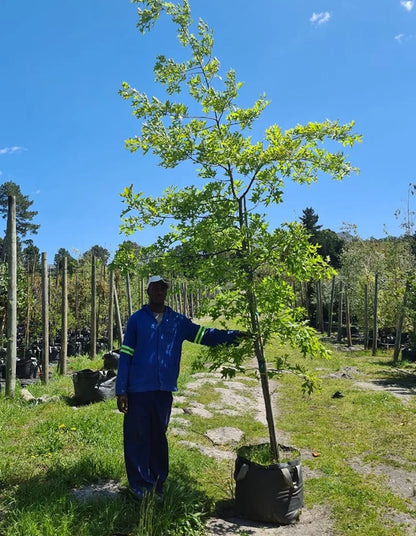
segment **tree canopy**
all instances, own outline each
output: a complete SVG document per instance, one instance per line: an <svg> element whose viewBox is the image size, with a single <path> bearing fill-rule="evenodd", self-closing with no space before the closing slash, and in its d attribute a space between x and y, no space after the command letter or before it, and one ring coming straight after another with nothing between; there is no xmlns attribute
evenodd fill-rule
<svg viewBox="0 0 416 536"><path fill-rule="evenodd" d="M110 256L110 252L105 248L101 246L97 245L94 245L88 250L83 254L82 258L86 259L91 257L94 255L96 259L97 259L101 260L103 264L106 264Z"/></svg>
<svg viewBox="0 0 416 536"><path fill-rule="evenodd" d="M33 204L28 195L23 195L21 191L20 186L11 181L9 181L0 185L0 213L3 219L7 219L8 209L8 196L15 196L16 200L16 232L19 237L23 238L28 234L37 234L40 225L36 224L32 222L33 218L39 213L33 210L28 210Z"/></svg>
<svg viewBox="0 0 416 536"><path fill-rule="evenodd" d="M305 228L312 237L315 237L317 233L322 227L321 225L318 225L319 216L312 207L306 207L303 211L303 213L300 219Z"/></svg>
<svg viewBox="0 0 416 536"><path fill-rule="evenodd" d="M264 345L274 336L282 345L287 342L299 348L303 355L327 354L304 319L304 312L295 306L293 282L331 276L332 270L317 253L302 225L295 222L273 230L261 210L272 204L280 204L286 180L308 185L325 172L338 181L355 171L342 151L332 152L324 148L327 141L348 148L362 138L353 132L354 122L342 125L337 121L312 122L283 131L276 123L266 129L263 137L255 142L250 131L269 103L263 95L249 109L238 106L238 96L242 86L232 68L222 76L219 61L213 54L213 31L200 19L195 29L188 0L176 4L159 0L135 1L139 6L139 31L149 31L163 13L167 15L177 27L179 44L187 50L188 59L177 61L159 54L154 67L155 78L165 90L165 98L150 97L124 82L120 94L131 103L133 113L141 123L141 134L128 139L126 145L130 151L154 152L163 168L172 168L183 162L195 163L200 181L192 180L185 188L169 187L157 198L135 191L132 184L122 192L124 203L122 230L128 235L147 226L157 227L168 221L172 227L151 246L143 249L144 254L163 270L179 270L185 255L192 259L193 272L210 291L220 289L207 309L212 317L236 320L254 337L238 348L233 347L210 352L211 363L227 374L243 369L243 359L255 351L265 400L273 457L277 457L270 403ZM305 388L311 385L311 379L300 364L291 367L303 375ZM183 100L174 100L180 94Z"/></svg>
<svg viewBox="0 0 416 536"><path fill-rule="evenodd" d="M64 266L64 258L67 257L67 268L69 275L75 272L77 264L77 260L69 253L69 251L64 248L60 248L54 257L54 264L56 269L61 272Z"/></svg>
<svg viewBox="0 0 416 536"><path fill-rule="evenodd" d="M300 220L307 231L309 235L310 242L319 246L318 251L321 256L329 261L332 267L338 269L340 266L340 257L344 243L344 239L340 237L337 233L329 229L322 229L322 225L318 225L319 216L311 206L304 209Z"/></svg>

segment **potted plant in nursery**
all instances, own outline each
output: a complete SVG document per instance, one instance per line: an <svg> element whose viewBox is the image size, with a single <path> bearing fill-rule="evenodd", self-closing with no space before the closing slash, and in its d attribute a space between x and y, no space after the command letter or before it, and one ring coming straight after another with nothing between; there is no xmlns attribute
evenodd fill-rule
<svg viewBox="0 0 416 536"><path fill-rule="evenodd" d="M274 361L274 369L284 368L301 374L304 379L304 389L313 390L314 382L301 364L291 363L285 356L266 357L267 344L274 339L282 346L289 344L299 349L305 357L328 354L304 318L304 311L295 305L295 286L304 281L330 277L334 270L319 256L300 223L287 223L272 230L266 210L282 203L285 182L291 180L301 184L311 184L322 171L339 180L354 170L342 152L331 152L325 148L326 140L349 147L361 137L353 133L353 123L344 125L330 121L300 125L283 132L276 124L268 127L259 141L253 141L250 132L268 104L266 97L259 97L249 109L238 106L237 101L242 86L231 69L221 78L219 61L213 54L213 31L200 19L194 32L188 0L176 4L157 0L135 1L139 6L139 31L149 31L162 14L166 14L177 27L179 48L189 52L186 60L182 50L180 62L159 54L154 67L155 77L165 91L163 95L149 97L124 82L120 91L121 96L130 102L135 116L141 121L141 135L127 139L126 146L130 151L154 152L162 166L171 169L184 162L188 174L192 163L198 165L198 178L190 177L188 186L166 188L159 197L148 196L130 186L123 191L122 231L129 235L148 226L156 226L165 230L152 245L141 250L152 271L165 269L197 280L211 294L205 310L215 319L221 318L225 324L231 320L252 335L239 346L213 349L209 355L210 366L229 376L244 371L247 359L255 355L264 400L269 436L267 447L268 466L279 466L281 453L278 444L269 387L269 363ZM288 498L296 495L301 498L302 483L299 457L297 452L292 461L279 468L279 478L285 491L280 501L288 506L273 514L277 502L270 497L271 505L265 514L248 508L247 493L239 490L250 477L248 463L236 461L236 500L250 517L281 523L294 521L297 517ZM275 490L269 489L268 496L276 496Z"/></svg>
<svg viewBox="0 0 416 536"><path fill-rule="evenodd" d="M402 358L406 360L412 361L416 361L416 333L410 333L408 337L409 342L409 346L402 349Z"/></svg>

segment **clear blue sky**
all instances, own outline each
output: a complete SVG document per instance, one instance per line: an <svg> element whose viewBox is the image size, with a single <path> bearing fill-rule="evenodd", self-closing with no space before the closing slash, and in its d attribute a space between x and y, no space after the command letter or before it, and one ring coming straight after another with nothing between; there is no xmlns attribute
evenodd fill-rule
<svg viewBox="0 0 416 536"><path fill-rule="evenodd" d="M124 147L124 139L139 133L139 123L131 114L130 105L117 94L123 80L151 95L161 95L161 89L153 83L153 63L157 54L174 55L176 42L173 31L165 22L144 37L137 31L137 5L125 0L72 0L67 2L0 0L0 182L15 181L34 203L32 208L38 212L35 222L41 226L33 241L51 262L61 246L76 257L97 243L113 253L125 237L119 234L121 200L119 193L130 183L150 195L158 195L170 184L186 185L195 182L195 170L188 166L170 172L159 167L154 157L129 153ZM249 0L190 0L194 19L201 17L214 29L215 53L225 70L234 68L240 81L245 82L241 95L242 104L250 105L263 92L271 101L259 125L262 130L275 122L285 129L300 123L325 120L356 121L356 131L363 134L363 143L349 150L349 158L362 171L338 184L327 177L308 188L288 185L283 202L272 214L273 227L286 220L299 219L304 208L313 207L322 226L338 232L344 223L355 224L362 238L403 234L395 210L407 211L408 183L415 183L416 53L416 2L395 0ZM136 234L129 238L145 246L155 238L155 230ZM411 197L411 209L415 209L416 199Z"/></svg>

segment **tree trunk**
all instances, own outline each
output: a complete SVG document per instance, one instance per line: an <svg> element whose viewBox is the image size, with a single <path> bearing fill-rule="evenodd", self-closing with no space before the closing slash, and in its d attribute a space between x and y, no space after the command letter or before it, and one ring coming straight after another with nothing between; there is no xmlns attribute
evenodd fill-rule
<svg viewBox="0 0 416 536"><path fill-rule="evenodd" d="M139 307L140 309L145 302L145 295L146 297L145 288L145 282L142 278L140 281L140 298Z"/></svg>
<svg viewBox="0 0 416 536"><path fill-rule="evenodd" d="M328 337L330 337L332 333L333 313L334 302L335 294L335 276L332 277L331 293L330 304L329 308L328 329Z"/></svg>
<svg viewBox="0 0 416 536"><path fill-rule="evenodd" d="M346 325L347 343L348 347L352 347L351 325L350 316L350 312L348 294L347 287L345 290L345 307L346 321Z"/></svg>
<svg viewBox="0 0 416 536"><path fill-rule="evenodd" d="M315 288L316 296L316 327L322 334L323 332L323 309L322 302L321 281L319 280L317 281L316 282Z"/></svg>
<svg viewBox="0 0 416 536"><path fill-rule="evenodd" d="M97 330L97 314L96 291L96 259L95 255L92 255L91 262L91 308L90 331L90 340L89 357L93 360L96 356Z"/></svg>
<svg viewBox="0 0 416 536"><path fill-rule="evenodd" d="M267 368L264 352L264 347L262 339L261 328L258 316L256 302L256 298L254 294L250 292L249 300L251 324L252 328L252 333L255 334L254 343L254 348L259 370L264 401L269 434L270 446L270 452L272 461L279 462L279 452L271 401L270 390Z"/></svg>
<svg viewBox="0 0 416 536"><path fill-rule="evenodd" d="M364 349L368 349L369 347L369 321L368 300L368 285L366 282L364 289Z"/></svg>
<svg viewBox="0 0 416 536"><path fill-rule="evenodd" d="M108 350L112 352L113 346L113 336L114 314L114 274L113 270L110 270L109 278L110 276L109 285L109 297L108 320L108 326L107 330L108 334Z"/></svg>
<svg viewBox="0 0 416 536"><path fill-rule="evenodd" d="M178 289L175 288L175 292L174 294L170 293L174 303L173 308L179 311L183 314L185 314L184 310L183 297L181 290L181 284L179 281L178 283L175 287L178 285Z"/></svg>
<svg viewBox="0 0 416 536"><path fill-rule="evenodd" d="M28 262L26 270L27 274L26 273L27 303L26 311L25 332L25 349L29 347L30 341L30 324L31 308L32 292L33 294L32 285L32 281L30 267L30 262Z"/></svg>
<svg viewBox="0 0 416 536"><path fill-rule="evenodd" d="M79 327L79 279L78 277L79 263L77 262L75 277L75 330L76 336L78 335Z"/></svg>
<svg viewBox="0 0 416 536"><path fill-rule="evenodd" d="M130 276L128 272L126 275L126 288L127 296L128 310L128 314L129 318L131 316L133 312L132 301L131 291Z"/></svg>
<svg viewBox="0 0 416 536"><path fill-rule="evenodd" d="M300 301L301 307L305 308L306 309L305 305L304 292L304 283L302 282L301 281L299 285Z"/></svg>
<svg viewBox="0 0 416 536"><path fill-rule="evenodd" d="M339 283L339 288L338 309L338 327L337 338L337 342L341 342L342 338L342 331L343 309L343 284L341 280Z"/></svg>
<svg viewBox="0 0 416 536"><path fill-rule="evenodd" d="M42 254L42 324L43 328L42 345L42 370L41 379L43 384L49 384L49 287L48 270L47 255L45 251Z"/></svg>
<svg viewBox="0 0 416 536"><path fill-rule="evenodd" d="M183 288L183 294L184 310L184 314L189 317L190 311L188 297L188 290L186 281L185 281L182 286Z"/></svg>
<svg viewBox="0 0 416 536"><path fill-rule="evenodd" d="M117 292L116 285L114 285L114 303L116 315L117 327L119 346L120 347L122 346L123 338L123 332L122 325L121 316L118 298Z"/></svg>
<svg viewBox="0 0 416 536"><path fill-rule="evenodd" d="M16 228L16 200L14 196L8 196L7 240L8 278L8 292L7 315L7 343L6 366L6 384L5 388L6 396L10 397L14 397L16 384L16 368L17 346L17 251Z"/></svg>
<svg viewBox="0 0 416 536"><path fill-rule="evenodd" d="M395 342L394 349L393 358L393 362L396 363L401 360L400 353L401 341L403 324L406 308L407 300L410 284L409 279L407 279L406 282L405 290L401 307L399 313L397 322Z"/></svg>
<svg viewBox="0 0 416 536"><path fill-rule="evenodd" d="M373 317L373 331L372 352L372 356L375 356L377 353L378 326L378 321L377 317L378 311L378 274L375 274L375 283L374 294Z"/></svg>
<svg viewBox="0 0 416 536"><path fill-rule="evenodd" d="M251 327L251 332L254 337L254 349L259 371L263 396L270 443L270 451L271 461L279 462L279 451L271 401L269 381L262 337L262 332L257 307L257 298L254 289L253 273L250 266L246 267L246 275L250 284L250 289L247 295L247 303ZM244 236L244 229L248 227L248 214L245 197L239 199L239 216L240 228ZM251 248L250 240L246 237L243 238L243 249L249 252Z"/></svg>
<svg viewBox="0 0 416 536"><path fill-rule="evenodd" d="M61 375L66 375L67 371L67 358L68 336L68 286L67 277L68 273L67 266L67 256L63 256L62 286L61 322L61 340L60 361L60 365L59 370Z"/></svg>
<svg viewBox="0 0 416 536"><path fill-rule="evenodd" d="M305 293L305 306L307 313L307 317L310 321L312 318L312 303L311 305L312 299L312 287L310 282L306 282L304 283Z"/></svg>

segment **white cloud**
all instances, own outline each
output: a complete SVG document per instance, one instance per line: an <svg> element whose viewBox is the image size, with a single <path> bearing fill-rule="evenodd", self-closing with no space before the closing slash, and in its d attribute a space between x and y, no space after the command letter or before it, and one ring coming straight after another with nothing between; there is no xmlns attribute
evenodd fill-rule
<svg viewBox="0 0 416 536"><path fill-rule="evenodd" d="M416 36L413 34L402 34L402 33L394 36L394 38L400 45L403 44L407 43L414 40Z"/></svg>
<svg viewBox="0 0 416 536"><path fill-rule="evenodd" d="M23 147L15 146L11 147L0 148L0 155L9 154L17 152L24 150Z"/></svg>
<svg viewBox="0 0 416 536"><path fill-rule="evenodd" d="M310 18L310 22L313 24L319 25L327 23L330 20L331 16L329 12L324 12L316 13L314 12Z"/></svg>
<svg viewBox="0 0 416 536"><path fill-rule="evenodd" d="M414 0L401 0L400 4L408 11L410 11L413 9L414 5Z"/></svg>

